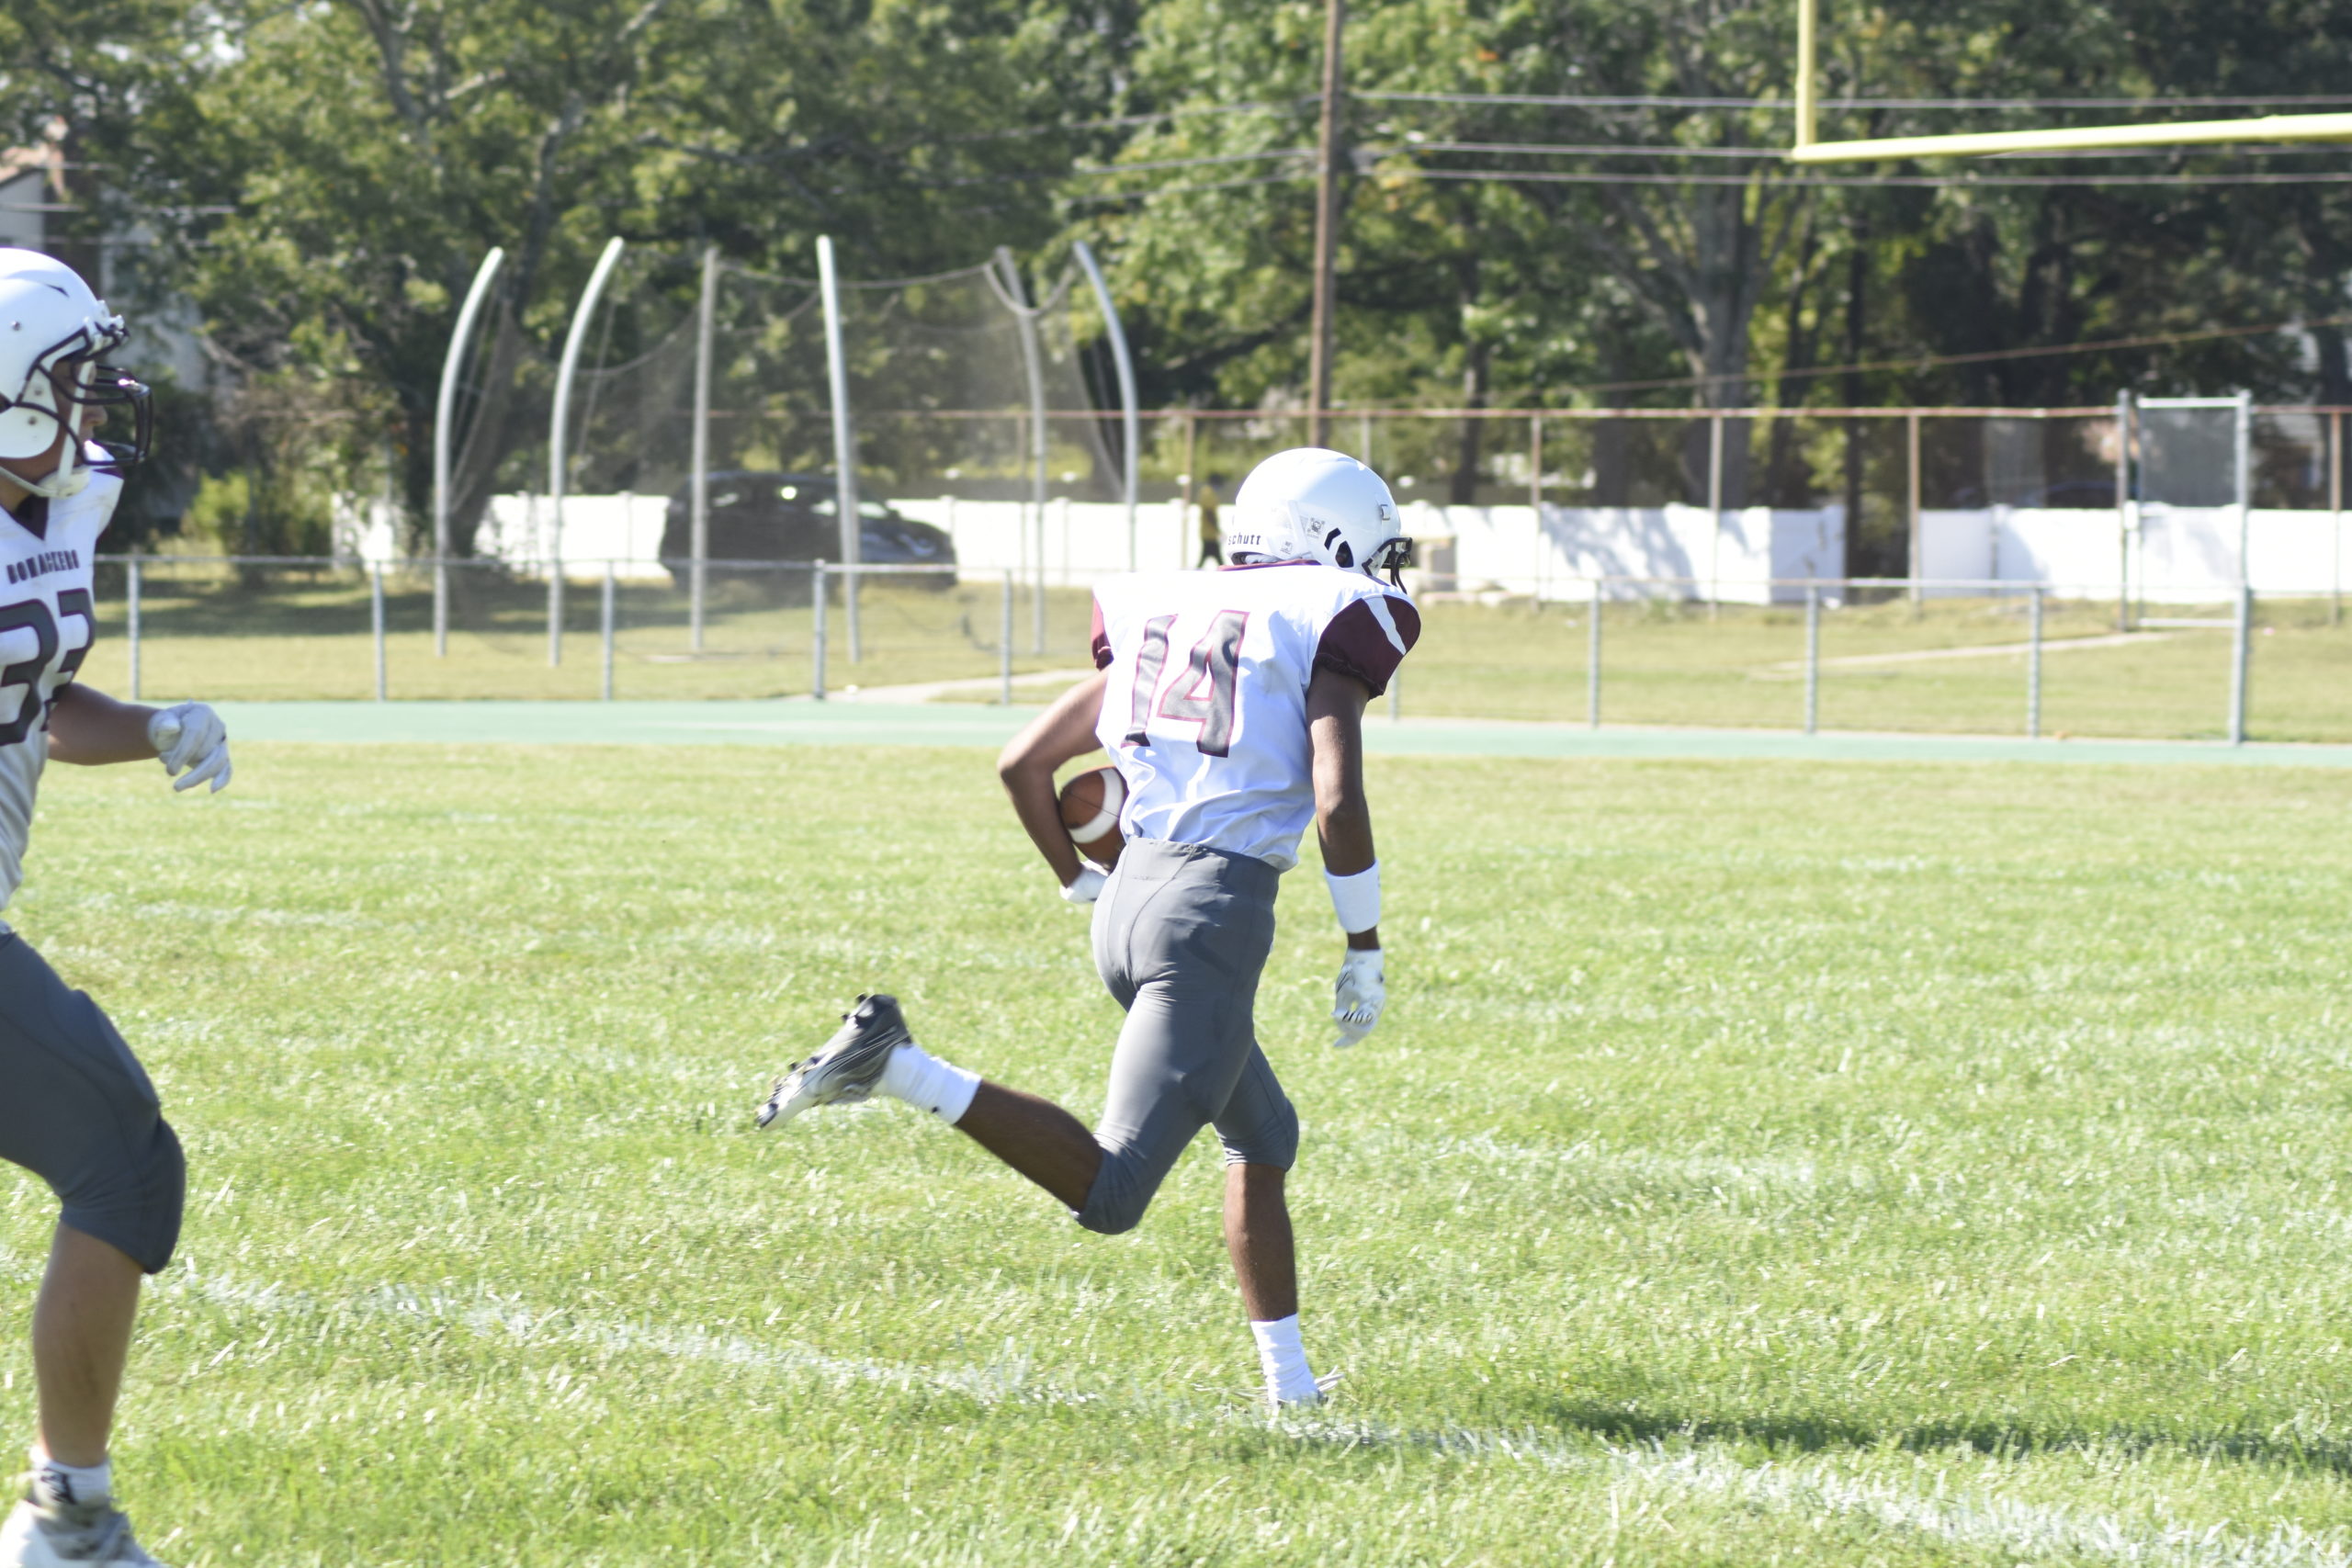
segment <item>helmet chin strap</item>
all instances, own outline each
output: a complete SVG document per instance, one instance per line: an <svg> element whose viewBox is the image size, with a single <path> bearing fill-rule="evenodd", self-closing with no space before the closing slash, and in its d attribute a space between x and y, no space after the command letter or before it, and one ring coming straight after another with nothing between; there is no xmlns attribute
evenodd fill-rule
<svg viewBox="0 0 2352 1568"><path fill-rule="evenodd" d="M80 493L87 487L93 472L87 465L74 459L70 459L46 479L36 481L18 478L16 482L33 494L53 500L68 499Z"/></svg>
<svg viewBox="0 0 2352 1568"><path fill-rule="evenodd" d="M68 499L78 494L87 487L94 472L79 449L79 441L69 445L62 462L46 479L36 480L13 473L9 476L14 482L32 494L53 500Z"/></svg>

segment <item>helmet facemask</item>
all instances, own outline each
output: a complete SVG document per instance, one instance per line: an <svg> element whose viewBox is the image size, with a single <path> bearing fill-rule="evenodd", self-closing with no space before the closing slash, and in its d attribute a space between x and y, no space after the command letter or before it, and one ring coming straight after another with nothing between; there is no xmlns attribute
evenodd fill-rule
<svg viewBox="0 0 2352 1568"><path fill-rule="evenodd" d="M94 474L121 476L146 457L153 439L152 389L120 367L100 361L97 356L119 346L128 335L119 316L85 321L73 334L40 354L18 397L0 399L0 416L19 411L68 434L57 468L39 480L17 477L17 483L35 494L60 500L81 492ZM118 407L130 410L132 427L130 439L97 439L85 433L91 412L103 417ZM88 452L94 445L102 455L94 461ZM57 437L51 434L49 449L56 450Z"/></svg>
<svg viewBox="0 0 2352 1568"><path fill-rule="evenodd" d="M1406 536L1392 536L1370 550L1364 562L1356 562L1351 546L1346 538L1337 536L1340 531L1334 528L1331 541L1332 563L1343 569L1361 570L1376 579L1385 573L1390 584L1401 592L1404 586L1401 580L1402 570L1411 562L1413 539Z"/></svg>

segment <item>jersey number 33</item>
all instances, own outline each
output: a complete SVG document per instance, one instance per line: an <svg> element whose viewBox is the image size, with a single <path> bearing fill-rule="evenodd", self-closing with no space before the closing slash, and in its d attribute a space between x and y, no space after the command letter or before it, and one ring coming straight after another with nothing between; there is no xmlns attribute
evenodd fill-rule
<svg viewBox="0 0 2352 1568"><path fill-rule="evenodd" d="M0 664L0 694L14 687L18 693L11 712L0 695L0 712L10 712L10 716L0 722L0 747L22 742L53 705L53 693L72 681L95 640L96 622L91 592L76 587L58 592L54 614L45 599L36 598L0 606L0 639L13 633L31 632L33 638L29 657ZM60 660L60 618L79 618L85 626L80 645L66 649ZM12 639L21 648L23 638Z"/></svg>

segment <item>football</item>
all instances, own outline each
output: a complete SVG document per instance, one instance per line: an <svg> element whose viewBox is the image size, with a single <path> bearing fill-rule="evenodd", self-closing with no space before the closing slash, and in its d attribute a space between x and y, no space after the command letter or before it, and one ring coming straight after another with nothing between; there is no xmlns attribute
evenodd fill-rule
<svg viewBox="0 0 2352 1568"><path fill-rule="evenodd" d="M1115 768L1106 766L1074 775L1062 788L1059 795L1060 819L1080 854L1106 868L1114 865L1124 842L1118 823L1125 798L1125 785Z"/></svg>

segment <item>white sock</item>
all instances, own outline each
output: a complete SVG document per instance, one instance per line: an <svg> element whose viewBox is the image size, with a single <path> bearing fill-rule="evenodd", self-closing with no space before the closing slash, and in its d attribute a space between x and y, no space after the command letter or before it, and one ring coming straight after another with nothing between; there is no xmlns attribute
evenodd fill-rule
<svg viewBox="0 0 2352 1568"><path fill-rule="evenodd" d="M882 1092L933 1114L950 1126L958 1122L969 1108L981 1080L978 1075L932 1056L920 1046L911 1043L893 1050L877 1088Z"/></svg>
<svg viewBox="0 0 2352 1568"><path fill-rule="evenodd" d="M1269 1397L1277 1404L1319 1404L1321 1395L1303 1349L1298 1317L1295 1314L1276 1321L1251 1321L1250 1326L1256 1341Z"/></svg>
<svg viewBox="0 0 2352 1568"><path fill-rule="evenodd" d="M93 1467L66 1466L36 1448L29 1456L34 1472L34 1493L40 1506L52 1508L63 1506L87 1506L111 1500L110 1461L105 1461Z"/></svg>

